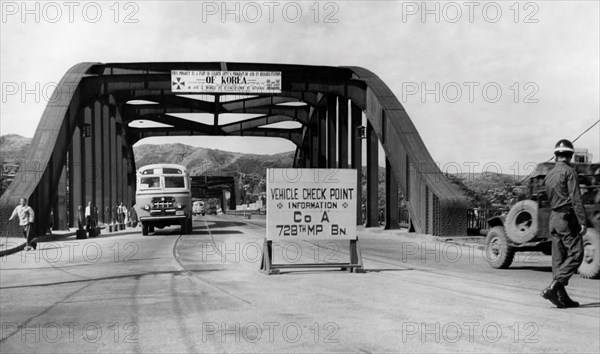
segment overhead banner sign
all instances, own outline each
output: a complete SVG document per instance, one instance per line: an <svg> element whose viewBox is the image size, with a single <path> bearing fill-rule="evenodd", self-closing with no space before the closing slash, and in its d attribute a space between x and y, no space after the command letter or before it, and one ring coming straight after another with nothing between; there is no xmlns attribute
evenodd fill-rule
<svg viewBox="0 0 600 354"><path fill-rule="evenodd" d="M248 94L271 93L281 93L281 86L282 76L281 72L249 71L182 71L172 70L171 75L172 93L241 93Z"/></svg>
<svg viewBox="0 0 600 354"><path fill-rule="evenodd" d="M293 241L298 240L333 239L356 239L357 177L357 170L349 169L267 169L267 240Z"/></svg>

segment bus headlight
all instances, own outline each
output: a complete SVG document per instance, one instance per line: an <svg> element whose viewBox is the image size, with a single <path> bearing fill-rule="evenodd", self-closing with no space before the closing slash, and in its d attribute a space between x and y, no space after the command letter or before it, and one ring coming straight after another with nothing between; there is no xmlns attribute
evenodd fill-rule
<svg viewBox="0 0 600 354"><path fill-rule="evenodd" d="M173 206L178 209L180 209L184 208L184 205L179 202L174 202Z"/></svg>
<svg viewBox="0 0 600 354"><path fill-rule="evenodd" d="M151 209L150 205L146 204L143 208L144 210L149 211Z"/></svg>

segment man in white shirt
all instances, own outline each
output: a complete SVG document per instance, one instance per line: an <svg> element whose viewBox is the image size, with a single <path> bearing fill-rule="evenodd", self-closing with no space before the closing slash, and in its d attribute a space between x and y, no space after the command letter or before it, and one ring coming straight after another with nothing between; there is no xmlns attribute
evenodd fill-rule
<svg viewBox="0 0 600 354"><path fill-rule="evenodd" d="M31 241L31 225L34 221L35 214L32 208L27 205L27 198L20 198L20 204L16 206L9 220L12 221L15 217L19 217L19 226L21 231L23 235L27 241L25 250L36 249L36 243Z"/></svg>
<svg viewBox="0 0 600 354"><path fill-rule="evenodd" d="M87 231L89 231L91 227L91 202L88 202L86 207L84 217L85 215L85 227Z"/></svg>

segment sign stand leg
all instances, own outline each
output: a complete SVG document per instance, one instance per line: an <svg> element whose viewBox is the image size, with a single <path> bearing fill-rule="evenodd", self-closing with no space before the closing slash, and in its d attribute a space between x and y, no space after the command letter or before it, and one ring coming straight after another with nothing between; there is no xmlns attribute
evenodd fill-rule
<svg viewBox="0 0 600 354"><path fill-rule="evenodd" d="M362 260L362 256L359 245L358 238L354 240L350 240L350 264L358 264L358 266L356 267L348 267L347 270L348 272L363 273L364 273L363 263Z"/></svg>
<svg viewBox="0 0 600 354"><path fill-rule="evenodd" d="M272 269L272 241L265 239L264 241L263 248L263 252L260 271L268 275L280 273L278 269Z"/></svg>

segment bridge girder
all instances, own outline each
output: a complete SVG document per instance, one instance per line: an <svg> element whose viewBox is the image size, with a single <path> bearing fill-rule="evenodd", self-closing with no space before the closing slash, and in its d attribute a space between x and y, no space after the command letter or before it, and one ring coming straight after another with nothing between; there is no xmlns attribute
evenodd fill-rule
<svg viewBox="0 0 600 354"><path fill-rule="evenodd" d="M388 181L387 198L396 198L398 188L406 201L412 224L417 232L439 235L457 235L466 233L466 199L458 189L447 181L430 155L405 110L392 92L379 77L364 68L222 62L200 63L186 62L182 63L80 63L70 69L60 82L43 114L26 158L29 164L22 167L9 187L0 199L0 217L5 221L20 197L28 197L37 214L36 233L43 233L51 223L58 227L75 224L77 207L91 201L100 208L102 222L109 222L112 217L112 208L119 200L131 205L135 189L135 165L131 146L141 139L152 136L205 135L278 137L290 140L297 146L295 166L362 169L361 144L356 132L364 114L367 121L368 158L367 225L372 224L377 212L377 166L375 148L380 143L386 155ZM240 94L217 94L212 101L193 98L171 92L171 70L281 71L282 75L282 92L277 94L244 95ZM169 115L179 113L206 113L214 116L213 124L205 124ZM219 124L219 116L224 114L253 114L257 116L235 123ZM129 126L135 120L148 120L170 125L162 128L143 128ZM301 124L300 128L280 129L267 126L272 123L294 121ZM130 104L135 100L151 101L157 104ZM388 215L396 205L391 200L388 204ZM356 191L361 192L361 173Z"/></svg>

